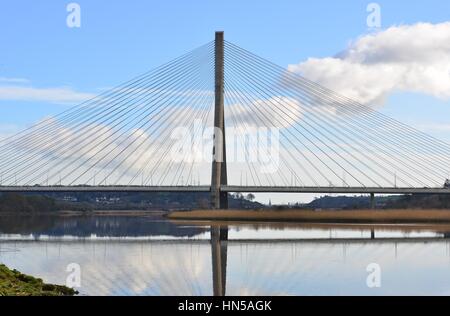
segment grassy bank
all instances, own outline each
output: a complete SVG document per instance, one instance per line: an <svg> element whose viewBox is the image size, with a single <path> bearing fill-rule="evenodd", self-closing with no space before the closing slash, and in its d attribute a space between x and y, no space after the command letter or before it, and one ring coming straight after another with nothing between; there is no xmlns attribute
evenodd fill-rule
<svg viewBox="0 0 450 316"><path fill-rule="evenodd" d="M14 270L10 270L4 265L0 264L0 296L72 296L78 293L74 290L65 286L45 284L41 279L26 275Z"/></svg>
<svg viewBox="0 0 450 316"><path fill-rule="evenodd" d="M395 223L399 224L404 223L442 223L446 222L450 223L450 210L362 210L340 211L320 211L298 210L287 210L283 211L271 210L260 210L256 211L244 210L197 210L186 212L173 212L168 215L169 219L180 220L211 220L234 221L269 221L292 222L340 223Z"/></svg>

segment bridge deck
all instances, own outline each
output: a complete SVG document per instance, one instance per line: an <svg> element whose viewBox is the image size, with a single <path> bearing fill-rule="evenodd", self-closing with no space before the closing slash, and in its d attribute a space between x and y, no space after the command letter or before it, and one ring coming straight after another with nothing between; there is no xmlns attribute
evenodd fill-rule
<svg viewBox="0 0 450 316"><path fill-rule="evenodd" d="M433 194L450 194L450 188L417 188L395 187L269 187L247 186L226 186L221 189L227 192L248 192L257 193L261 192L280 193L331 193L354 194L368 194L372 193L381 194L418 194L422 193Z"/></svg>
<svg viewBox="0 0 450 316"><path fill-rule="evenodd" d="M368 194L372 193L377 194L450 194L450 188L412 188L390 187L287 187L265 186L261 187L257 186L236 186L228 185L221 188L223 192L240 192L244 193L248 192L257 193L308 193L363 194ZM15 192L19 193L34 192L210 192L210 186L0 186L0 192Z"/></svg>

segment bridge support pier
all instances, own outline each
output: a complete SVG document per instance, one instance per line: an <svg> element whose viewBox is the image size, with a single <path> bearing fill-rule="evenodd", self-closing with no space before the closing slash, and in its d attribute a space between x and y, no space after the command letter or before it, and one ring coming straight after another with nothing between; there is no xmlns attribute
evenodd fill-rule
<svg viewBox="0 0 450 316"><path fill-rule="evenodd" d="M372 193L370 195L370 207L371 209L375 209L376 207L375 199L375 195L376 194Z"/></svg>
<svg viewBox="0 0 450 316"><path fill-rule="evenodd" d="M221 185L227 185L226 147L225 142L224 102L224 32L215 32L215 100L214 123L214 141L212 165L211 194L211 207L214 209L228 209L228 194L221 191Z"/></svg>

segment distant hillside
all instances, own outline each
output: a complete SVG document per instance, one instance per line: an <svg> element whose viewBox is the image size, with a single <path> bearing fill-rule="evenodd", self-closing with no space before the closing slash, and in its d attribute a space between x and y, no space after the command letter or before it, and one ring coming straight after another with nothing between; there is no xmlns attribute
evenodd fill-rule
<svg viewBox="0 0 450 316"><path fill-rule="evenodd" d="M408 195L400 196L398 199L390 201L386 204L386 208L399 209L407 208L426 209L450 209L450 195L440 195L418 194L413 195Z"/></svg>
<svg viewBox="0 0 450 316"><path fill-rule="evenodd" d="M21 212L26 213L49 212L64 210L86 211L95 210L175 210L210 209L209 193L196 192L188 193L151 192L147 193L57 193L41 194L0 194L0 212ZM376 196L376 208L381 209L402 209L406 208L433 209L450 209L450 195L436 195L418 194L416 195L386 196ZM371 201L367 195L363 196L323 196L303 205L292 205L287 208L324 209L350 210L355 209L368 209ZM229 194L229 207L235 209L261 209L270 207L255 201L253 195ZM285 208L281 206L272 206L276 208Z"/></svg>
<svg viewBox="0 0 450 316"><path fill-rule="evenodd" d="M22 212L26 213L47 212L51 212L57 210L57 207L54 199L44 196L27 196L16 194L10 193L12 194L4 194L0 196L0 212Z"/></svg>
<svg viewBox="0 0 450 316"><path fill-rule="evenodd" d="M370 208L370 200L369 196L324 196L319 198L318 198L308 204L305 205L305 208L314 209L346 209L344 210L353 209L366 209ZM378 196L375 200L377 208L384 208L391 203L399 198L399 196Z"/></svg>
<svg viewBox="0 0 450 316"><path fill-rule="evenodd" d="M376 208L381 209L450 209L450 195L444 195L416 194L417 195L376 196L375 200L376 204ZM345 210L354 209L366 209L370 207L370 198L367 196L324 196L316 199L308 204L305 205L304 208L313 209L341 209Z"/></svg>
<svg viewBox="0 0 450 316"><path fill-rule="evenodd" d="M11 193L0 195L0 212L24 212L28 213L39 212L48 212L60 210L75 210L79 211L100 210L176 210L205 209L210 208L209 193L196 192L188 193L153 192L145 193L70 193L72 194L55 192L54 193L38 194L34 193L26 194L15 194ZM229 208L242 208L247 209L264 208L263 204L253 201L254 197L251 193L245 196L241 194L229 195Z"/></svg>

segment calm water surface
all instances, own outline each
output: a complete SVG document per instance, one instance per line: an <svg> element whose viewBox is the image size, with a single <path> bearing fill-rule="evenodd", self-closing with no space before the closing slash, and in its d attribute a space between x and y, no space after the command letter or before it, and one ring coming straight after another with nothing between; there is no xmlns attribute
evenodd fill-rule
<svg viewBox="0 0 450 316"><path fill-rule="evenodd" d="M176 223L148 216L130 216L108 217L28 218L0 218L0 261L10 267L41 278L50 283L65 284L69 273L65 270L70 263L77 263L81 269L80 295L303 295L450 295L450 235L443 229L405 226L401 227L322 225L256 224L233 224L226 226L213 223ZM378 264L381 270L381 286L377 288L368 287L367 280L370 273L366 269L371 262Z"/></svg>

